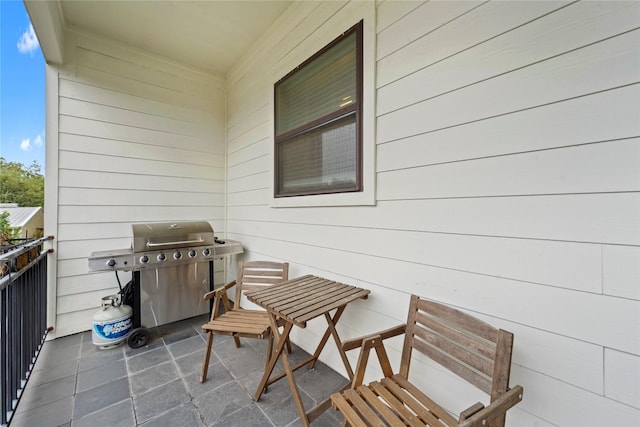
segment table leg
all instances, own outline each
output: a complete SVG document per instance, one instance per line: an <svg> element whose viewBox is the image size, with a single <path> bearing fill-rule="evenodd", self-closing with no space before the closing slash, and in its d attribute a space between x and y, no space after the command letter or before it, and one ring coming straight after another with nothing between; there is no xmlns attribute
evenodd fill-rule
<svg viewBox="0 0 640 427"><path fill-rule="evenodd" d="M292 323L285 323L283 334L280 335L274 315L269 314L272 326L271 327L273 337L277 343L275 349L271 355L260 383L254 396L254 400L258 401L265 389L270 376L281 353L283 353L284 346L288 338L293 325Z"/></svg>
<svg viewBox="0 0 640 427"><path fill-rule="evenodd" d="M282 356L283 367L288 380L291 391L301 419L301 424L306 427L310 426L309 421L300 396L288 358L287 353L284 348L294 324L287 322L281 335L279 331L276 318L273 314L269 313L270 322L273 336L277 343L276 348L270 359L267 367L253 399L258 400L265 389L278 358Z"/></svg>
<svg viewBox="0 0 640 427"><path fill-rule="evenodd" d="M314 353L314 359L309 362L308 368L311 369L315 366L315 363L318 359L320 354L328 340L329 336L333 336L337 347L350 380L353 380L353 372L347 358L345 353L342 348L342 344L335 327L346 307L347 306L340 306L337 310L332 319L329 313L325 313L325 319L327 320L328 326L319 344Z"/></svg>

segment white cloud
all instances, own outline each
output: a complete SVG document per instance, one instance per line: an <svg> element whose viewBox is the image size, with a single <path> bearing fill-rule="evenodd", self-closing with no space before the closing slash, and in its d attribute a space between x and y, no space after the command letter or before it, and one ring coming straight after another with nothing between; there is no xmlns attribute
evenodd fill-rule
<svg viewBox="0 0 640 427"><path fill-rule="evenodd" d="M31 148L31 144L30 139L26 138L28 139L24 139L21 141L20 148L24 151L29 151Z"/></svg>
<svg viewBox="0 0 640 427"><path fill-rule="evenodd" d="M27 54L33 54L34 51L38 49L39 43L31 23L28 30L23 33L18 41L17 46L20 53Z"/></svg>
<svg viewBox="0 0 640 427"><path fill-rule="evenodd" d="M35 138L34 143L34 145L37 147L42 147L43 145L43 139L41 135L39 135Z"/></svg>

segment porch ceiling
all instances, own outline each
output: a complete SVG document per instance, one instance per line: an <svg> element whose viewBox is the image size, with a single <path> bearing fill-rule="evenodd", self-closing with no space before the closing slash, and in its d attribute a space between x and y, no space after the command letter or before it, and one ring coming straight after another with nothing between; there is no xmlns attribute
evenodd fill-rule
<svg viewBox="0 0 640 427"><path fill-rule="evenodd" d="M161 0L139 1L90 1L56 0L57 8L49 8L48 15L56 12L63 28L79 30L100 35L162 56L207 72L224 75L229 69L263 34L293 1L169 1ZM40 41L54 34L47 34L47 26L31 11L34 1L25 0ZM52 55L48 55L43 45L43 50L47 59L58 63Z"/></svg>

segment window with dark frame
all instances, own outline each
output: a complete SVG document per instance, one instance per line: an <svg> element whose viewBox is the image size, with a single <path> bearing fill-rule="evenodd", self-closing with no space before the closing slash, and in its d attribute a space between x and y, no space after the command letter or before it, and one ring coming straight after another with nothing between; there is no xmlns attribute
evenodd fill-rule
<svg viewBox="0 0 640 427"><path fill-rule="evenodd" d="M354 26L288 74L274 85L275 119L275 197L299 196L362 191L362 50L362 20Z"/></svg>

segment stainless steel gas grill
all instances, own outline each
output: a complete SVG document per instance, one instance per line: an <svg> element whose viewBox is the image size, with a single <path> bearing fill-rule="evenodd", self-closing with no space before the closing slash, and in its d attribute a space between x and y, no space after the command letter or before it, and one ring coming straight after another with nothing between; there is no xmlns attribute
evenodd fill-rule
<svg viewBox="0 0 640 427"><path fill-rule="evenodd" d="M89 260L89 272L118 271L132 271L133 305L133 327L137 328L143 325L147 327L162 325L208 312L210 304L203 302L202 295L214 288L214 259L244 252L240 242L230 240L222 241L217 239L211 226L207 221L195 222L149 223L132 225L132 241L131 248L90 253Z"/></svg>

